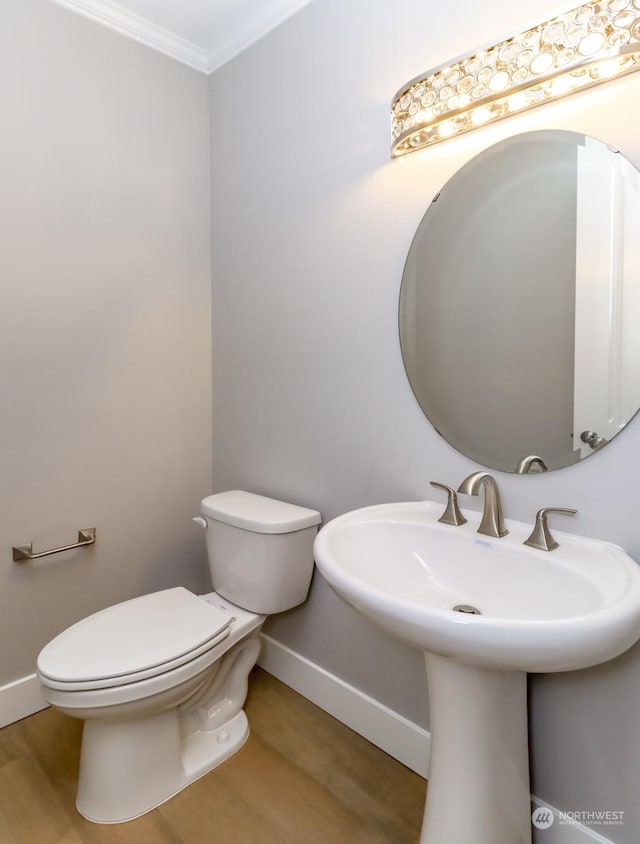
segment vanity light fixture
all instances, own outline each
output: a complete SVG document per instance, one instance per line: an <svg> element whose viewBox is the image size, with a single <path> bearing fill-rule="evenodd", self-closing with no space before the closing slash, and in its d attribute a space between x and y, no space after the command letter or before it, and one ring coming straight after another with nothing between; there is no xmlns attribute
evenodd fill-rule
<svg viewBox="0 0 640 844"><path fill-rule="evenodd" d="M404 86L393 99L391 156L396 157L426 147L489 123L640 69L640 0L603 0L577 7L518 34L421 75Z"/></svg>

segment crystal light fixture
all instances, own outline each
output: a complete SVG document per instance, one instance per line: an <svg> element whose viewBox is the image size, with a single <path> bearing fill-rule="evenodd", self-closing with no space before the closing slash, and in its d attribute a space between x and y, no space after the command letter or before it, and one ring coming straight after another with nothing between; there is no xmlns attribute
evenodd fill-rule
<svg viewBox="0 0 640 844"><path fill-rule="evenodd" d="M640 0L604 0L580 6L514 36L417 77L402 88L393 99L391 156L395 157L429 146L456 135L634 71L640 69Z"/></svg>

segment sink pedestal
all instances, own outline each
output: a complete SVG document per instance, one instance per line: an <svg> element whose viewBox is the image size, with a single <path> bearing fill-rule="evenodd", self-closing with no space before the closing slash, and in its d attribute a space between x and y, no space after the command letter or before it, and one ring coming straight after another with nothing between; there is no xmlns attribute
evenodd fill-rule
<svg viewBox="0 0 640 844"><path fill-rule="evenodd" d="M531 844L531 819L528 750L526 673L482 668L464 665L442 656L425 653L429 691L431 728L431 748L427 798L420 844Z"/></svg>

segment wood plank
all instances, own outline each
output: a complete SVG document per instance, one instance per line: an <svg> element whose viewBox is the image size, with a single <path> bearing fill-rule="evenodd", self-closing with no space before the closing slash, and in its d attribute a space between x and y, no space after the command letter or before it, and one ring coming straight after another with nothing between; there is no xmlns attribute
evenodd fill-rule
<svg viewBox="0 0 640 844"><path fill-rule="evenodd" d="M77 778L83 722L66 716L51 707L25 719L12 726L16 728L24 745L29 748L29 753L37 762L61 800L75 811L75 799L77 788Z"/></svg>
<svg viewBox="0 0 640 844"><path fill-rule="evenodd" d="M236 792L241 793L259 815L287 841L308 844L344 844L351 841L362 825L361 820L323 786L283 756L276 752L257 735L252 735L242 749L219 768L220 775Z"/></svg>
<svg viewBox="0 0 640 844"><path fill-rule="evenodd" d="M389 844L389 840L385 835L373 830L369 827L364 827L349 844ZM409 839L404 839L404 844L417 844L418 840L416 837Z"/></svg>
<svg viewBox="0 0 640 844"><path fill-rule="evenodd" d="M253 806L225 782L217 769L191 785L159 808L159 812L176 832L182 844L286 844L269 823L255 811ZM252 776L251 771L246 771L245 776Z"/></svg>
<svg viewBox="0 0 640 844"><path fill-rule="evenodd" d="M0 808L0 841L3 844L18 844L15 838L11 832L9 828L8 822L5 818L3 813Z"/></svg>
<svg viewBox="0 0 640 844"><path fill-rule="evenodd" d="M29 755L29 746L23 739L20 727L20 722L9 725L0 731L0 766L4 765L15 760L23 757Z"/></svg>
<svg viewBox="0 0 640 844"><path fill-rule="evenodd" d="M407 842L419 837L426 796L426 781L303 697L261 669L255 669L251 676L250 693L246 709L252 731L333 793L373 829L377 829L390 842Z"/></svg>
<svg viewBox="0 0 640 844"><path fill-rule="evenodd" d="M125 823L113 824L98 824L90 822L76 812L74 826L81 838L82 844L183 844L183 840L177 831L172 828L159 813L157 809L137 819ZM205 839L202 844L207 844Z"/></svg>
<svg viewBox="0 0 640 844"><path fill-rule="evenodd" d="M74 830L73 815L60 800L35 759L28 757L11 762L0 767L0 813L3 817L5 826L17 844L82 844L82 840Z"/></svg>

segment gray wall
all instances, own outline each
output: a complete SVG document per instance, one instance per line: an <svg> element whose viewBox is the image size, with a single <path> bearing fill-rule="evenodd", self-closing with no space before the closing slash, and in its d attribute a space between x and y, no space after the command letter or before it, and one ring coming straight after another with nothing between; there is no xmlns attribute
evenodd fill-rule
<svg viewBox="0 0 640 844"><path fill-rule="evenodd" d="M114 601L179 583L198 589L206 586L202 535L190 521L202 496L210 492L210 249L208 163L208 83L204 76L45 0L3 0L0 33L0 101L3 105L0 138L0 386L0 685L32 673L38 648L68 624ZM80 528L98 527L95 547L19 566L11 560L11 545L33 541L36 551L73 542Z"/></svg>
<svg viewBox="0 0 640 844"><path fill-rule="evenodd" d="M489 0L481 4L463 0L453 16L449 5L409 0L401 8L391 0L318 0L213 75L211 80L213 191L214 488L244 487L321 509L325 519L370 503L431 497L430 478L455 485L476 466L440 439L420 412L404 374L397 335L397 297L405 256L416 228L432 196L461 165L484 148L509 135L541 128L561 128L588 133L618 147L640 165L640 130L636 106L640 92L638 75L476 132L397 162L388 160L389 104L394 91L416 74L500 36L536 22L558 9L553 0ZM606 666L574 674L533 679L531 696L534 786L537 795L566 810L606 808L625 811L625 825L603 830L614 841L636 844L640 837L640 721L636 713L640 679L640 648ZM421 655L384 637L348 608L316 577L308 605L270 622L272 636L414 720L426 724L425 685ZM508 517L530 521L540 506L578 507L570 527L575 532L617 542L640 560L638 454L640 427L636 421L608 449L571 468L532 477L498 474Z"/></svg>

